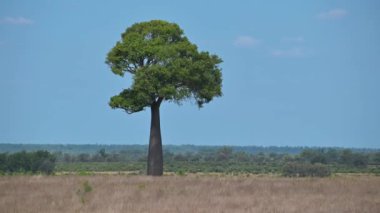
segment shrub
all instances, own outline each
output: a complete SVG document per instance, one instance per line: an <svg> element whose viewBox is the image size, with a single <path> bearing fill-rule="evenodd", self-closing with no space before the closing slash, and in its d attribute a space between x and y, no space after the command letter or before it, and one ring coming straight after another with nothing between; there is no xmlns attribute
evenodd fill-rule
<svg viewBox="0 0 380 213"><path fill-rule="evenodd" d="M34 173L41 172L46 174L50 174L54 171L55 163L55 157L47 151L43 151L29 152L21 151L23 152L19 152L11 154L0 154L0 172L7 173Z"/></svg>
<svg viewBox="0 0 380 213"><path fill-rule="evenodd" d="M87 180L83 183L82 187L83 185L83 189L78 189L77 191L77 195L78 195L80 199L82 204L86 203L85 202L85 195L90 192L92 191L92 187Z"/></svg>
<svg viewBox="0 0 380 213"><path fill-rule="evenodd" d="M282 172L283 176L292 177L326 177L331 175L331 170L330 172L329 168L324 165L320 164L316 164L298 163L288 163L283 166Z"/></svg>
<svg viewBox="0 0 380 213"><path fill-rule="evenodd" d="M185 176L185 171L181 169L179 170L175 173L179 176Z"/></svg>
<svg viewBox="0 0 380 213"><path fill-rule="evenodd" d="M91 192L92 190L92 186L88 183L90 182L86 181L83 183L83 189L85 193Z"/></svg>

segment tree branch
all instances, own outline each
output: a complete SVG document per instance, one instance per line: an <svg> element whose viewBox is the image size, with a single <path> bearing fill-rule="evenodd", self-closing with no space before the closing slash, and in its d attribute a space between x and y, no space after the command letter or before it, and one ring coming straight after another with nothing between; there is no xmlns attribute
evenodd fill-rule
<svg viewBox="0 0 380 213"><path fill-rule="evenodd" d="M159 97L156 102L158 105L159 107L160 105L164 99L163 97Z"/></svg>

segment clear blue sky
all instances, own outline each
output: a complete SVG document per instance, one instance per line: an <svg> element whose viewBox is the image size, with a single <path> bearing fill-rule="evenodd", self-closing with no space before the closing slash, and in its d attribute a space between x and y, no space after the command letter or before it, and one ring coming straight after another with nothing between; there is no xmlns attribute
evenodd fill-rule
<svg viewBox="0 0 380 213"><path fill-rule="evenodd" d="M123 1L34 0L30 1L0 0L0 143L67 143L148 144L150 111L129 115L120 110L112 110L108 105L109 98L130 85L131 80L114 75L104 62L106 54L120 38L120 34L129 26L136 22L160 19L178 23L192 42L198 45L199 49L219 55L223 60L223 97L215 100L200 110L191 102L178 106L172 103L164 103L161 108L161 124L164 144L297 146L335 146L380 148L380 0L353 0L223 1L194 0L190 1Z"/></svg>

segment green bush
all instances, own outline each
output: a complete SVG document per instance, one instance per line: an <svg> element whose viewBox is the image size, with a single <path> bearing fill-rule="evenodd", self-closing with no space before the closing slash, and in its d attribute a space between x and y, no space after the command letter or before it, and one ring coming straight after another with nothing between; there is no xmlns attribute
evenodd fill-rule
<svg viewBox="0 0 380 213"><path fill-rule="evenodd" d="M296 163L288 163L283 166L282 173L282 175L288 177L326 177L331 175L331 172L327 166L320 164L297 163Z"/></svg>
<svg viewBox="0 0 380 213"><path fill-rule="evenodd" d="M184 170L181 169L179 170L175 173L179 176L185 176L186 174Z"/></svg>
<svg viewBox="0 0 380 213"><path fill-rule="evenodd" d="M92 186L88 183L90 182L86 181L83 183L83 189L85 193L91 192L92 190Z"/></svg>
<svg viewBox="0 0 380 213"><path fill-rule="evenodd" d="M23 151L18 153L9 154L5 153L0 155L0 172L5 173L30 173L32 174L42 172L40 173L50 174L54 171L55 163L55 157L47 151L43 151L27 152Z"/></svg>
<svg viewBox="0 0 380 213"><path fill-rule="evenodd" d="M85 202L85 198L86 194L87 194L93 190L92 186L91 186L87 180L81 185L84 187L77 190L77 194L79 197L82 204L86 203Z"/></svg>

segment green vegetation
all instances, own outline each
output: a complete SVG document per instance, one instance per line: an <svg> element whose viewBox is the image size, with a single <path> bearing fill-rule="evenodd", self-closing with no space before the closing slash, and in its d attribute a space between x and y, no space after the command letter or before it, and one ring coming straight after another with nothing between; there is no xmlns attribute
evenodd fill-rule
<svg viewBox="0 0 380 213"><path fill-rule="evenodd" d="M19 173L33 173L31 174L40 173L50 174L54 171L55 161L56 160L55 156L46 151L42 151L28 152L23 151L15 153L11 154L5 153L0 153L0 173L6 174Z"/></svg>
<svg viewBox="0 0 380 213"><path fill-rule="evenodd" d="M284 176L291 177L305 177L309 176L314 177L326 177L331 175L331 172L328 167L322 164L318 163L314 164L304 163L287 163L287 164L283 166L282 173Z"/></svg>
<svg viewBox="0 0 380 213"><path fill-rule="evenodd" d="M184 152L178 146L177 149L171 151L165 150L164 155L164 171L169 172L173 172L179 175L190 173L202 172L207 173L250 173L255 174L270 173L281 174L285 176L319 176L317 177L327 176L333 173L380 173L380 152L360 152L347 149L305 149L298 154L278 153L271 152L267 153L250 153L242 151L234 151L239 149L235 149L231 147L217 147L200 149L192 152L188 151ZM145 162L146 158L144 152L133 153L123 150L118 152L108 153L102 149L93 154L84 154L74 155L57 153L58 164L57 165L57 171L134 171L140 174L146 172L146 167ZM185 145L184 150L189 150Z"/></svg>
<svg viewBox="0 0 380 213"><path fill-rule="evenodd" d="M145 169L145 162L132 162L128 163L124 162L73 162L69 163L65 162L58 162L56 166L56 171L62 172L66 171L75 172L80 172L84 171L89 172L113 171L140 171L144 169Z"/></svg>
<svg viewBox="0 0 380 213"><path fill-rule="evenodd" d="M92 191L92 188L88 181L85 181L83 184L83 190L86 194L87 193Z"/></svg>
<svg viewBox="0 0 380 213"><path fill-rule="evenodd" d="M251 152L252 149L246 152L240 147L203 147L184 145L186 146L169 146L164 152L164 171L168 172L172 172L178 175L183 175L200 172L204 173L255 174L280 174L291 177L314 176L321 177L336 173L365 173L380 174L380 152L377 150L364 150L329 148L324 148L304 149L297 154L285 153L290 150L294 152L294 148L276 148L267 152ZM100 148L97 152L78 153L74 148L69 151L73 154L61 152L58 148L53 154L49 154L47 151L7 153L0 153L0 171L3 173L33 173L40 172L51 173L53 167L55 172L75 172L81 175L91 175L95 172L112 171L114 172L125 171L133 172L135 174L146 174L146 146L128 146L128 150L125 149L117 150L110 146L112 151L107 151L107 146L99 145L88 145L91 149ZM82 145L77 148L83 149ZM274 150L278 152L269 152Z"/></svg>
<svg viewBox="0 0 380 213"><path fill-rule="evenodd" d="M80 199L82 204L86 203L85 202L85 198L86 194L87 194L93 190L92 186L90 185L88 181L84 181L86 182L83 182L82 186L83 187L77 190L77 195L78 195Z"/></svg>

